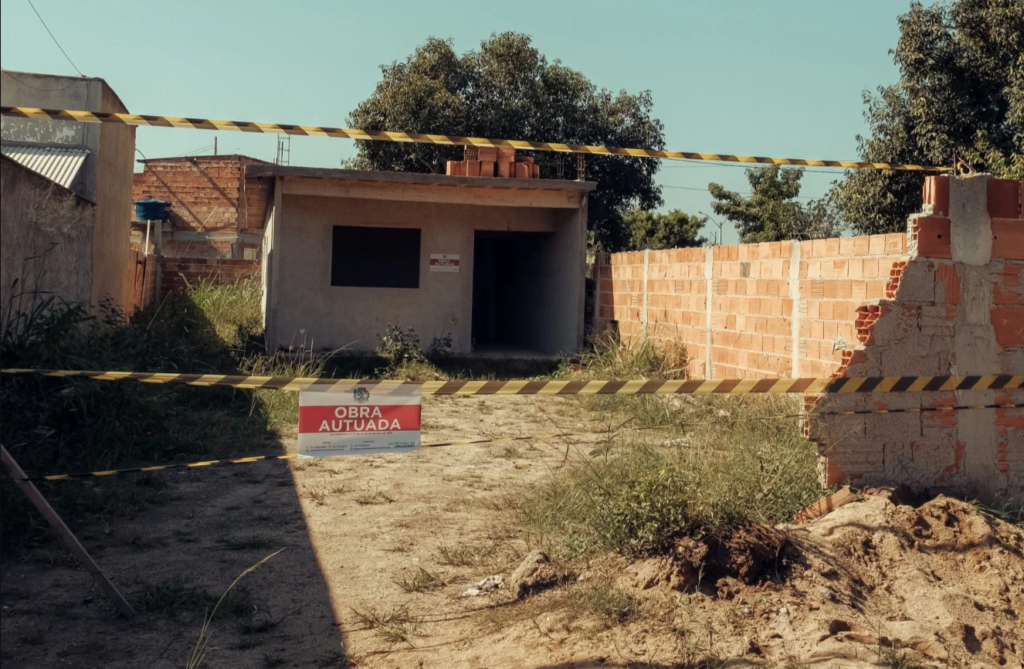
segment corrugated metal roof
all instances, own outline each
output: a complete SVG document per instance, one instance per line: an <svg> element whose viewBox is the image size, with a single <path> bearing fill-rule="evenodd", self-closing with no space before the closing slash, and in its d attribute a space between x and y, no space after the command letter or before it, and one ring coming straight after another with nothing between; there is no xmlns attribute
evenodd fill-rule
<svg viewBox="0 0 1024 669"><path fill-rule="evenodd" d="M71 188L77 176L89 153L88 149L81 147L52 147L5 143L0 148L2 154L58 184L66 188Z"/></svg>

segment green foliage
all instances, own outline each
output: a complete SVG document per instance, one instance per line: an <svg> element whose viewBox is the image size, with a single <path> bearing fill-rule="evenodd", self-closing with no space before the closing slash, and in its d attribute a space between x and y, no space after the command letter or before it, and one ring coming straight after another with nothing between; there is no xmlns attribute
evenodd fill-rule
<svg viewBox="0 0 1024 669"><path fill-rule="evenodd" d="M664 147L663 124L651 116L653 101L649 90L634 94L599 89L582 74L556 61L550 62L533 46L529 36L510 32L494 34L476 50L457 55L450 40L430 38L406 59L382 66L382 79L372 94L349 114L348 125L362 129L462 135L615 146ZM589 200L589 226L595 246L613 252L627 247L631 237L623 217L630 208L653 209L662 203L660 188L654 181L660 161L646 158L618 157L614 159L587 159L584 177L599 184ZM461 160L462 147L362 141L352 168L444 173L446 160ZM556 176L561 157L543 151L535 157L545 177ZM566 161L566 178L575 178L575 160Z"/></svg>
<svg viewBox="0 0 1024 669"><path fill-rule="evenodd" d="M29 474L102 470L166 462L227 457L263 446L264 437L276 422L294 421L294 394L166 385L101 382L24 376L4 379L0 394L5 419L0 424L0 439ZM239 349L256 336L259 295L248 282L237 286L194 285L187 292L171 294L159 304L125 322L124 314L108 311L94 320L79 306L50 301L22 316L7 315L0 349L0 364L9 367L191 372L288 374L305 366L306 375L317 375L316 364L281 356L245 358ZM159 498L159 489L149 477L115 477L108 480L85 480L42 485L53 506L71 523L131 513ZM27 504L23 494L5 479L0 484L0 504L5 508L0 535L4 548L35 541L46 534L45 524ZM290 401L288 408L276 405Z"/></svg>
<svg viewBox="0 0 1024 669"><path fill-rule="evenodd" d="M576 558L610 550L632 556L666 552L683 535L720 535L751 522L777 523L786 519L822 494L817 475L817 448L803 438L798 421L770 417L796 412L799 407L791 398L701 398L659 399L678 431L673 439L660 446L620 440L592 455L581 455L563 471L538 484L524 499L520 510L524 524L548 543L554 553Z"/></svg>
<svg viewBox="0 0 1024 669"><path fill-rule="evenodd" d="M626 228L631 231L630 250L650 249L655 250L704 246L707 240L698 236L707 221L707 217L700 217L687 214L677 209L664 213L641 210L634 210L624 217Z"/></svg>
<svg viewBox="0 0 1024 669"><path fill-rule="evenodd" d="M387 324L384 335L379 336L380 342L376 350L377 355L387 363L389 369L395 369L409 363L424 362L424 356L420 349L420 341L413 328L404 329L399 326Z"/></svg>
<svg viewBox="0 0 1024 669"><path fill-rule="evenodd" d="M956 0L927 7L916 1L899 20L900 38L892 54L901 74L898 84L880 87L875 95L865 92L865 118L870 128L869 137L857 136L863 161L952 166L955 155L978 170L1006 178L1024 179L1024 5L1018 0ZM920 209L923 174L861 170L852 172L834 189L843 218L861 234L904 231L907 217Z"/></svg>
<svg viewBox="0 0 1024 669"><path fill-rule="evenodd" d="M623 624L633 619L638 615L640 608L639 599L631 593L615 586L603 584L585 584L574 591L574 598L579 606L603 617L609 622L615 624Z"/></svg>
<svg viewBox="0 0 1024 669"><path fill-rule="evenodd" d="M745 197L716 183L709 184L709 191L715 199L711 206L714 212L735 223L742 243L770 242L793 239L809 239L836 236L840 233L839 220L830 199L816 200L805 206L795 200L800 192L803 168L782 169L778 164L768 167L746 169L746 175L752 190L751 197Z"/></svg>
<svg viewBox="0 0 1024 669"><path fill-rule="evenodd" d="M263 328L261 304L262 296L261 280L259 276L244 279L233 285L218 285L204 279L189 287L188 293L193 303L208 320L219 338L232 348L243 348L250 339L260 336Z"/></svg>

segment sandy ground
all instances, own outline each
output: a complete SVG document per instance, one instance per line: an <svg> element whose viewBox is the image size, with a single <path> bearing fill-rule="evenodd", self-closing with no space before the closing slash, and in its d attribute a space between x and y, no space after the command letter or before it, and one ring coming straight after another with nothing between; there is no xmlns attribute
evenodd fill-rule
<svg viewBox="0 0 1024 669"><path fill-rule="evenodd" d="M515 602L505 588L480 597L462 597L467 586L493 574L507 577L534 545L509 523L508 508L526 486L563 466L568 455L587 452L596 436L426 449L410 455L265 463L167 474L166 503L109 526L83 528L79 537L115 582L142 611L132 622L117 618L85 572L55 546L4 557L0 593L0 659L5 667L184 667L209 605L191 587L219 594L243 569L278 549L285 549L242 583L249 597L214 622L207 667L527 668L700 666L708 657L728 660L716 666L835 667L893 666L882 660L888 644L908 649L924 666L1024 666L1024 532L985 518L968 505L941 497L918 507L895 503L888 494L872 495L809 524L779 528L786 541L772 579L757 585L726 581L702 584L702 592L683 594L656 578L660 563L629 564L617 557L568 567L578 581ZM486 436L517 436L598 429L603 416L587 415L573 399L503 398L429 398L424 405L424 442L432 443ZM619 626L583 609L576 593L596 583L610 583L637 595L641 614L633 621Z"/></svg>

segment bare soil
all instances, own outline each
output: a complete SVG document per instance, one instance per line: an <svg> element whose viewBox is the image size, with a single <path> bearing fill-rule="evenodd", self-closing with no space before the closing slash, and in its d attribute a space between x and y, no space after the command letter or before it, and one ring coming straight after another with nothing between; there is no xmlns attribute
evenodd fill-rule
<svg viewBox="0 0 1024 669"><path fill-rule="evenodd" d="M274 462L161 474L167 502L117 523L80 529L82 542L140 612L131 622L117 617L84 571L54 544L3 557L0 585L0 659L5 667L184 667L210 604L242 570L278 549L285 549L241 584L245 591L215 622L205 667L507 668L761 666L859 667L890 666L905 653L921 666L1024 668L1024 531L982 515L972 505L941 497L917 506L881 491L808 524L755 529L722 542L682 542L675 556L631 563L619 557L552 566L554 586L516 601L506 587L478 596L462 596L468 587L496 574L507 580L536 542L512 523L509 510L527 486L563 466L570 455L589 452L597 436L434 448L407 455ZM429 398L424 407L424 441L430 443L485 437L509 437L600 429L604 416L589 415L574 399L503 398ZM632 616L602 616L601 593L619 593L638 607ZM291 438L271 448L293 448Z"/></svg>

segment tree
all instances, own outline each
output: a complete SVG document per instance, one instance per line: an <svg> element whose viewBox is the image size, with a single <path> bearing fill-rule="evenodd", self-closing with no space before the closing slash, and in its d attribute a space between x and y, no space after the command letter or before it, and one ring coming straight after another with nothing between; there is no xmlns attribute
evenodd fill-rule
<svg viewBox="0 0 1024 669"><path fill-rule="evenodd" d="M382 66L382 78L373 93L350 113L347 123L356 128L613 146L664 148L663 124L651 115L653 103L649 90L634 94L597 89L584 75L561 64L557 59L551 63L533 47L527 35L501 32L482 42L479 50L457 55L450 40L430 38L403 61ZM623 216L633 208L654 209L662 204L661 189L653 179L660 165L657 159L625 157L586 157L585 178L599 184L589 199L589 227L594 247L614 251L625 247L631 238ZM462 159L463 148L404 143L361 142L352 168L443 173L446 161ZM535 156L544 176L555 176L562 164L567 178L576 177L576 156L561 156L541 151Z"/></svg>
<svg viewBox="0 0 1024 669"><path fill-rule="evenodd" d="M687 214L677 209L664 213L645 210L635 210L625 215L626 227L632 231L630 250L650 249L655 250L704 246L707 240L698 236L707 221L707 217L699 217Z"/></svg>
<svg viewBox="0 0 1024 669"><path fill-rule="evenodd" d="M899 17L900 36L896 49L891 52L900 71L899 84L879 88L877 95L864 94L870 137L857 136L862 161L952 166L955 155L977 170L1008 178L1024 179L1024 4L1019 0L958 0L928 7L914 1L908 13ZM905 230L907 216L920 208L923 173L859 170L851 172L834 189L836 201L843 218L859 233L870 234Z"/></svg>
<svg viewBox="0 0 1024 669"><path fill-rule="evenodd" d="M782 169L777 165L763 168L747 168L746 175L753 193L748 197L728 190L716 183L709 184L709 191L715 199L711 205L714 212L734 222L743 243L769 242L782 240L820 238L838 235L841 228L832 199L828 197L810 202L805 207L796 201L800 191L803 168Z"/></svg>

